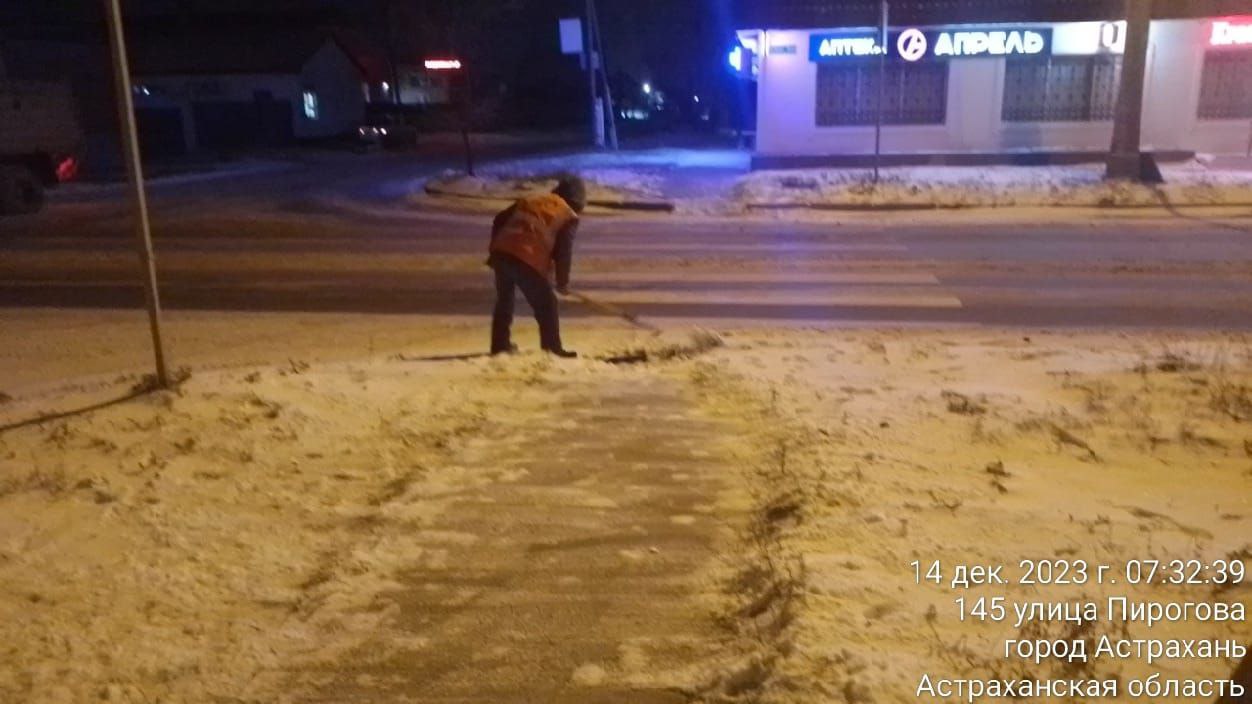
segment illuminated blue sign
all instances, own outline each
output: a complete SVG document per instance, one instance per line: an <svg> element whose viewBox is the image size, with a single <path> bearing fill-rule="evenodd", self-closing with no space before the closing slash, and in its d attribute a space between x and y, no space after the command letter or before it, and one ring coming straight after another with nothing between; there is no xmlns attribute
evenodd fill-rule
<svg viewBox="0 0 1252 704"><path fill-rule="evenodd" d="M884 53L879 34L872 31L865 32L843 32L827 34L814 34L810 36L810 60L819 63L836 61L851 58L868 58L880 56Z"/></svg>
<svg viewBox="0 0 1252 704"><path fill-rule="evenodd" d="M1052 29L1044 27L989 26L934 30L914 28L892 31L889 35L886 47L882 47L879 33L869 30L814 34L810 36L810 61L824 63L873 58L884 55L910 62L962 58L1046 56L1052 53Z"/></svg>

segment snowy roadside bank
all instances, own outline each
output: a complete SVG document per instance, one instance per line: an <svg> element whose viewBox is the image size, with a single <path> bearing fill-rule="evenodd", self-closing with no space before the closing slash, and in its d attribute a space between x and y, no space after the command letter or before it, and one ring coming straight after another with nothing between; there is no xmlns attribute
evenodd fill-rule
<svg viewBox="0 0 1252 704"><path fill-rule="evenodd" d="M1252 207L1252 172L1205 158L1161 167L1166 183L1155 186L1103 180L1103 164L1052 166L929 166L884 168L876 185L870 170L861 168L772 170L750 172L731 157L743 156L737 152L678 155L646 152L520 160L494 165L478 178L449 174L426 182L423 193L412 194L406 202L413 207L475 211L494 210L523 195L549 190L560 172L578 173L589 182L593 202L610 209L633 207L690 216L735 217L756 213L886 212L940 209L1005 209L1056 208L1121 212L1178 208Z"/></svg>
<svg viewBox="0 0 1252 704"><path fill-rule="evenodd" d="M513 176L499 175L477 176L454 175L427 181L423 188L425 194L415 194L409 197L410 204L419 207L433 199L461 201L460 205L472 211L492 211L502 209L519 198L551 192L558 182L559 175L538 174L530 176ZM588 205L591 211L606 210L612 211L625 210L656 212L671 212L675 205L663 199L649 177L626 171L598 170L581 173L587 184Z"/></svg>
<svg viewBox="0 0 1252 704"><path fill-rule="evenodd" d="M712 408L724 409L739 390L752 389L754 404L738 403L754 419L743 439L773 449L774 462L760 471L782 495L773 501L778 560L794 567L790 612L762 702L915 702L922 677L979 679L1118 678L1124 687L1133 678L1228 679L1238 663L1228 657L1163 659L1150 666L1143 658L1093 657L1101 638L1224 639L1247 644L1252 628L1248 621L1143 623L1104 618L1108 597L1172 604L1187 602L1252 606L1252 583L1130 584L1124 566L1146 560L1248 561L1252 554L1252 339L1239 335L1088 334L895 331L810 332L746 331L727 336L727 346L699 362L706 385L714 389ZM1116 565L1119 582L1027 585L1016 583L963 590L915 579L912 562L942 561L949 579L952 565L1004 565L1006 576L1020 576L1022 559ZM1100 603L1097 621L982 621L956 605L959 599L998 598L1011 615L1014 603ZM1041 663L1004 655L1006 641L1032 638L1083 639L1091 660L1044 658Z"/></svg>
<svg viewBox="0 0 1252 704"><path fill-rule="evenodd" d="M1208 168L1203 162L1161 165L1166 183L1155 187L1103 179L1104 166L1096 164L1066 166L902 167L884 168L876 186L868 169L823 169L755 172L742 178L733 199L748 208L795 207L839 208L868 207L888 209L894 207L978 208L1038 207L1119 208L1174 206L1252 206L1252 172Z"/></svg>

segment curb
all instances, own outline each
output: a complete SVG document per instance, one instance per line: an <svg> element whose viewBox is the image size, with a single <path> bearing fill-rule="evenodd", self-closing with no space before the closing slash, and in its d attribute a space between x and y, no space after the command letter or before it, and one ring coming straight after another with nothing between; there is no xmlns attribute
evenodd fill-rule
<svg viewBox="0 0 1252 704"><path fill-rule="evenodd" d="M1114 211L1123 210L1245 208L1252 208L1252 202L1247 203L1200 203L1178 204L1149 203L1104 205L1098 204L1036 204L1014 205L940 204L921 204L911 203L875 205L871 204L815 204L793 203L749 203L744 206L747 210L777 211L794 210L845 212L906 212L948 210L1010 211L1019 208L1039 208L1081 210L1101 210Z"/></svg>
<svg viewBox="0 0 1252 704"><path fill-rule="evenodd" d="M625 201L621 202L609 201L589 200L587 205L606 209L649 212L674 212L676 208L674 203L666 201ZM514 198L471 195L444 190L427 183L422 187L427 195L455 198L474 201L499 203L506 204L512 202Z"/></svg>
<svg viewBox="0 0 1252 704"><path fill-rule="evenodd" d="M748 210L801 210L855 212L898 211L902 212L915 211L944 210L966 210L975 208L980 206L929 204L904 204L884 205L862 204L812 204L790 203L747 203L744 207Z"/></svg>

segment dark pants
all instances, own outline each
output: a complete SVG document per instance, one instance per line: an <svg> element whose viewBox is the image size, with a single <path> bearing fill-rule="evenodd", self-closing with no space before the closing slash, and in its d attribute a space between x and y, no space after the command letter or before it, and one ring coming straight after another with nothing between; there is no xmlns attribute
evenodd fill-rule
<svg viewBox="0 0 1252 704"><path fill-rule="evenodd" d="M541 346L544 350L563 350L560 336L557 298L550 282L544 277L525 264L507 255L494 255L490 262L495 274L497 296L493 316L491 349L493 353L509 351L511 345L510 332L515 306L515 289L520 289L533 311L539 326Z"/></svg>

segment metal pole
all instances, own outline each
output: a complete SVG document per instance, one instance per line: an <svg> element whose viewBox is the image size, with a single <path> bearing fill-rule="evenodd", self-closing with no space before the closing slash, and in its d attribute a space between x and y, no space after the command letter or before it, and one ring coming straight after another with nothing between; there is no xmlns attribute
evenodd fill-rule
<svg viewBox="0 0 1252 704"><path fill-rule="evenodd" d="M596 53L593 32L593 14L592 0L586 0L586 21L584 42L586 49L585 57L587 62L587 66L589 86L589 96L590 116L593 146L598 147L604 146L603 129L603 124L600 112L596 76Z"/></svg>
<svg viewBox="0 0 1252 704"><path fill-rule="evenodd" d="M463 81L461 105L461 127L466 163L467 175L475 176L474 160L471 141L469 133L470 125L470 106L472 99L472 89L468 66L464 66L461 71L461 77Z"/></svg>
<svg viewBox="0 0 1252 704"><path fill-rule="evenodd" d="M873 184L878 185L880 177L880 170L882 131L882 119L884 95L886 55L888 50L888 0L881 0L881 29L880 46L881 50L879 63L878 80L878 91L876 109L875 140L875 146L873 166Z"/></svg>
<svg viewBox="0 0 1252 704"><path fill-rule="evenodd" d="M594 0L588 0L589 9L596 50L596 54L600 57L600 68L605 99L605 106L608 122L608 142L609 148L615 151L619 149L616 125L616 119L606 62L602 44L602 37L598 17L598 12Z"/></svg>
<svg viewBox="0 0 1252 704"><path fill-rule="evenodd" d="M167 369L161 330L161 310L157 283L155 261L134 110L132 89L130 80L120 0L105 0L109 29L115 84L118 95L118 108L129 183L136 211L136 230L140 260L143 269L145 294L156 369L156 380L159 388L169 387L170 378Z"/></svg>

